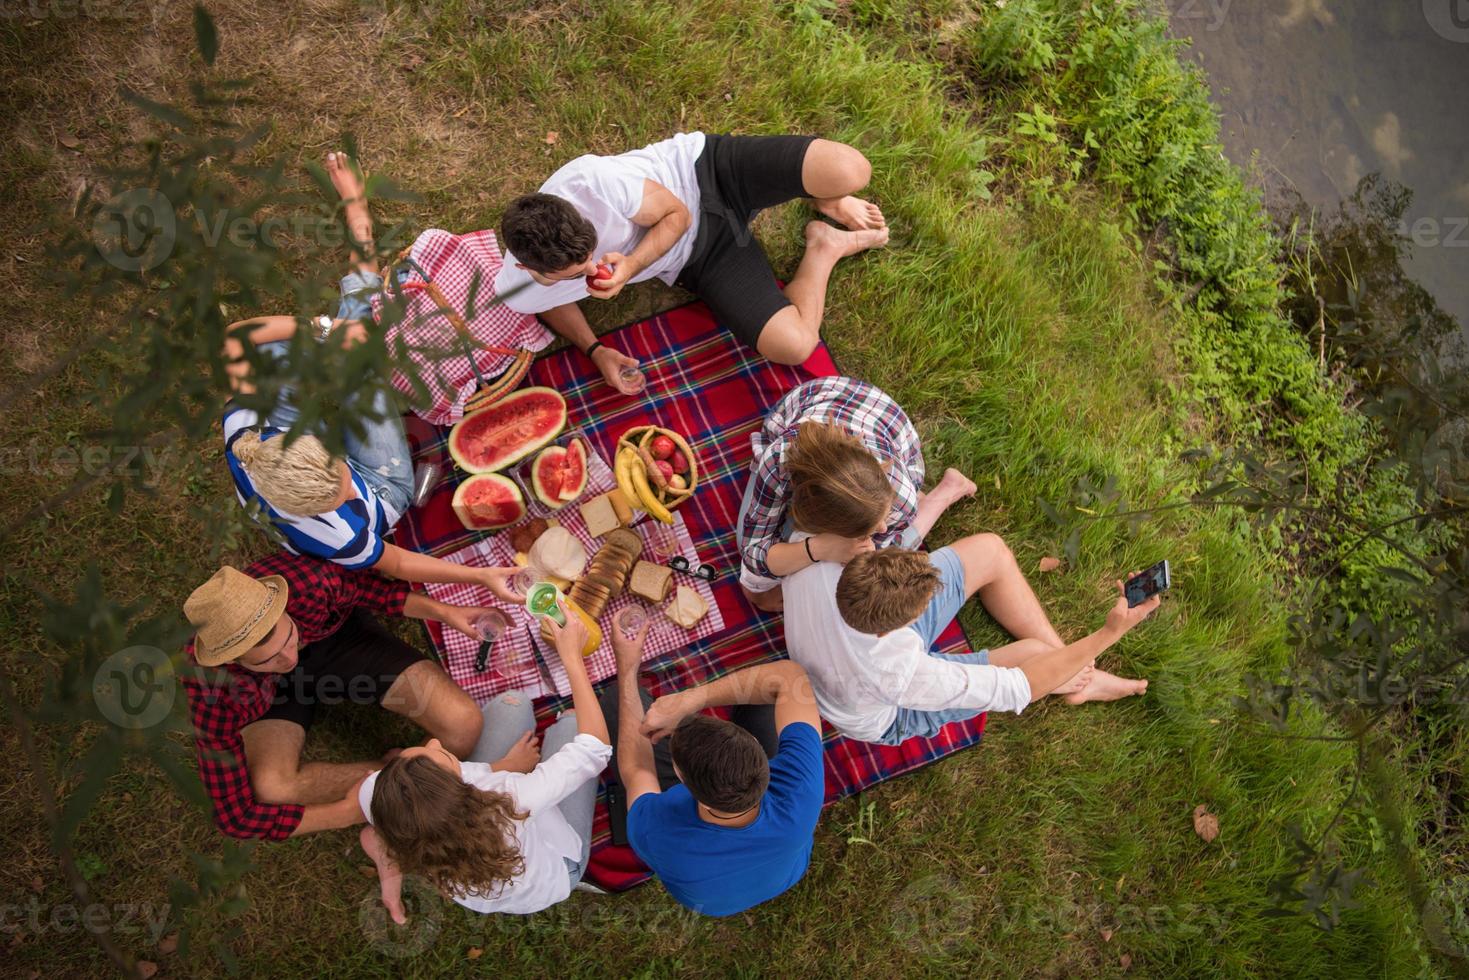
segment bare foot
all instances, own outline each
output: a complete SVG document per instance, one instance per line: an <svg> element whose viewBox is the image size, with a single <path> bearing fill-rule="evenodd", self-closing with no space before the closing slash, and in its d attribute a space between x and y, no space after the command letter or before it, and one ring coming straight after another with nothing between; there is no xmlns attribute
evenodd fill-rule
<svg viewBox="0 0 1469 980"><path fill-rule="evenodd" d="M1059 695L1072 695L1082 691L1090 684L1095 668L1089 665L1081 670L1070 680L1064 683L1051 693Z"/></svg>
<svg viewBox="0 0 1469 980"><path fill-rule="evenodd" d="M1122 678L1100 669L1094 669L1090 682L1081 690L1075 693L1066 695L1064 699L1068 704L1081 704L1090 701L1114 701L1130 696L1141 695L1146 691L1148 684L1147 679L1130 679Z"/></svg>
<svg viewBox="0 0 1469 980"><path fill-rule="evenodd" d="M347 154L340 152L329 152L326 158L326 169L336 190L344 201L351 202L362 199L365 193L363 182Z"/></svg>
<svg viewBox="0 0 1469 980"><path fill-rule="evenodd" d="M814 200L813 204L818 211L850 230L875 229L885 227L885 220L880 209L876 205L851 195L840 198Z"/></svg>
<svg viewBox="0 0 1469 980"><path fill-rule="evenodd" d="M805 231L807 248L829 250L838 258L850 256L867 249L883 247L888 243L889 233L886 227L853 231L846 231L820 221L812 221L807 224Z"/></svg>
<svg viewBox="0 0 1469 980"><path fill-rule="evenodd" d="M928 494L944 507L948 507L959 500L974 495L977 490L976 483L954 468L948 468L939 482Z"/></svg>
<svg viewBox="0 0 1469 980"><path fill-rule="evenodd" d="M783 589L776 588L763 592L752 592L742 584L741 588L746 598L756 609L766 612L783 612Z"/></svg>

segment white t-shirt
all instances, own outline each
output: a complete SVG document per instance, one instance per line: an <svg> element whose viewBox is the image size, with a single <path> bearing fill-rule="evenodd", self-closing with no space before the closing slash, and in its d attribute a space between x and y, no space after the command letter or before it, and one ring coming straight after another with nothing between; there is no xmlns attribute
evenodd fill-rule
<svg viewBox="0 0 1469 980"><path fill-rule="evenodd" d="M455 902L476 912L530 914L565 900L572 890L566 859L579 861L583 843L556 805L588 780L594 778L607 766L612 754L611 746L590 735L581 734L537 765L531 773L494 771L488 763L462 762L462 779L477 788L510 794L518 809L530 815L515 828L525 869L520 876L505 883L495 896L473 894L452 896ZM378 771L366 778L359 792L359 802L369 823L374 823L371 802Z"/></svg>
<svg viewBox="0 0 1469 980"><path fill-rule="evenodd" d="M689 209L691 224L667 252L630 280L635 283L656 277L672 286L690 256L698 232L700 195L694 167L706 144L703 132L680 133L667 140L615 156L584 155L565 164L544 183L539 191L568 200L597 230L594 259L612 251L630 255L648 230L631 221L642 206L645 179L668 188ZM527 271L518 268L515 255L506 250L504 262L495 280L495 294L509 309L532 315L589 297L586 279L580 276L548 286L536 282Z"/></svg>
<svg viewBox="0 0 1469 980"><path fill-rule="evenodd" d="M921 710L977 709L1021 712L1031 701L1030 685L1020 668L964 664L931 657L918 631L905 626L880 637L855 631L843 621L834 598L843 565L831 562L818 562L782 579L785 633L790 658L808 671L821 715L844 736L869 742L881 738L893 724L899 707Z"/></svg>

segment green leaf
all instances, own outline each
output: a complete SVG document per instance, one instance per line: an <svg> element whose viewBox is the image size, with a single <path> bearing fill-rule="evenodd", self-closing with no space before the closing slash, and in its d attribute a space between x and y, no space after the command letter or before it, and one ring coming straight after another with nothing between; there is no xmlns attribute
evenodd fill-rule
<svg viewBox="0 0 1469 980"><path fill-rule="evenodd" d="M196 39L200 53L207 65L213 66L218 52L218 36L213 19L202 4L195 4L193 20Z"/></svg>

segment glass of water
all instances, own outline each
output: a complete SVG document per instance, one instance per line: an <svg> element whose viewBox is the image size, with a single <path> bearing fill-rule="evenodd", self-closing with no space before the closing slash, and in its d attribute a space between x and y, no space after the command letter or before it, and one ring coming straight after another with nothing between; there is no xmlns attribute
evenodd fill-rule
<svg viewBox="0 0 1469 980"><path fill-rule="evenodd" d="M640 368L634 365L624 364L619 370L619 379L623 386L631 393L639 392L646 386L646 377Z"/></svg>
<svg viewBox="0 0 1469 980"><path fill-rule="evenodd" d="M643 627L648 621L648 614L645 608L639 604L633 604L620 611L615 618L615 625L621 635L628 640L635 640Z"/></svg>

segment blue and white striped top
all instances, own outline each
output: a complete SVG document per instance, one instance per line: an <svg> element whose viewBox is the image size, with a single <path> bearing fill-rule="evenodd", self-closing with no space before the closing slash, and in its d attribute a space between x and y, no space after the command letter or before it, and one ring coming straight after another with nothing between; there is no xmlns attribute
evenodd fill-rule
<svg viewBox="0 0 1469 980"><path fill-rule="evenodd" d="M322 558L356 570L378 563L384 551L384 538L401 516L390 506L385 504L350 463L351 482L356 494L333 511L311 516L295 515L278 510L256 491L247 473L233 453L233 442L247 428L258 427L262 440L283 436L285 430L262 424L258 412L240 407L232 401L226 404L223 420L226 457L241 505L258 498L263 512L284 537L286 549L292 553Z"/></svg>

